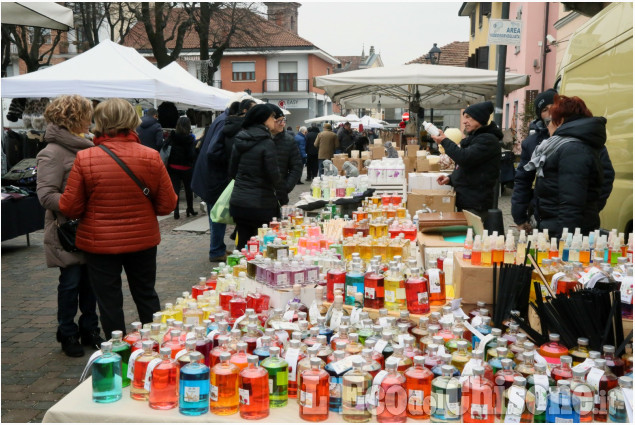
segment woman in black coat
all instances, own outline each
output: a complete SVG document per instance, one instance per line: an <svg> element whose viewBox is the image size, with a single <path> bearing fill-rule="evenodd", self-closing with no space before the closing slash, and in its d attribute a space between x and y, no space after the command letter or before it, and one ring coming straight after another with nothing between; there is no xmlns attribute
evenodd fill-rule
<svg viewBox="0 0 635 425"><path fill-rule="evenodd" d="M281 179L277 164L275 145L272 139L271 130L275 130L275 112L268 104L259 104L250 109L246 114L243 124L243 129L235 135L229 167L229 176L234 179L234 187L230 201L230 213L236 223L236 229L238 236L237 249L243 249L250 237L257 235L258 228L278 215L279 208L275 187L281 183Z"/></svg>
<svg viewBox="0 0 635 425"><path fill-rule="evenodd" d="M173 185L175 193L179 196L181 183L182 181L185 189L187 207L186 211L187 217L191 216L195 216L199 213L193 209L193 193L191 188L192 172L194 162L196 158L195 145L195 139L191 131L191 127L190 120L184 116L178 119L175 130L171 132L167 142L172 145L167 170ZM179 220L180 216L178 200L177 205L174 211L174 218Z"/></svg>
<svg viewBox="0 0 635 425"><path fill-rule="evenodd" d="M614 172L605 148L606 138L606 119L602 117L594 117L581 98L556 95L551 110L551 120L547 126L551 137L543 142L535 149L531 159L525 166L525 170L530 171L535 170L537 177L534 192L536 203L536 215L539 230L548 229L551 237L560 237L563 228L573 229L579 227L584 235L600 227L599 211L603 208L611 191L614 177Z"/></svg>

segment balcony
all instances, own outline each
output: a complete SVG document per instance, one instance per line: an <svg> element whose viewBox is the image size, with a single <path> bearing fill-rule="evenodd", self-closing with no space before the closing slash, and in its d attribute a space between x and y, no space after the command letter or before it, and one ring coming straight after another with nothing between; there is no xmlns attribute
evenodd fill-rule
<svg viewBox="0 0 635 425"><path fill-rule="evenodd" d="M262 89L262 93L295 92L309 92L310 84L309 85L310 79L302 79L288 78L280 80L276 79L271 79L263 80Z"/></svg>

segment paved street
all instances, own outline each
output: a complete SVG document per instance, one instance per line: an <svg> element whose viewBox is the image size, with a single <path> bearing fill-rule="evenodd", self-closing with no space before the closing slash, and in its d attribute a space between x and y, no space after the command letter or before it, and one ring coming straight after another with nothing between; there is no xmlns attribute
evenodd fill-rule
<svg viewBox="0 0 635 425"><path fill-rule="evenodd" d="M1 376L2 390L1 421L6 422L41 422L46 410L75 387L91 351L81 358L69 358L62 353L60 344L55 341L56 321L56 288L59 269L48 269L45 264L42 240L42 231L31 234L31 246L27 248L25 236L3 242L1 246L2 264L1 307ZM204 212L195 218L185 218L185 202L181 194L181 220L174 220L171 215L160 220L162 239L158 252L157 290L162 303L174 301L177 296L197 282L199 276L209 275L211 265L208 260L209 234L175 230L185 224L192 224L192 228L207 229ZM136 311L128 290L124 289L126 323L137 320ZM507 196L501 197L500 206L504 213L506 226L512 223L509 217L510 198L508 189ZM309 183L295 188L291 196L292 202L297 200L301 192L309 190Z"/></svg>

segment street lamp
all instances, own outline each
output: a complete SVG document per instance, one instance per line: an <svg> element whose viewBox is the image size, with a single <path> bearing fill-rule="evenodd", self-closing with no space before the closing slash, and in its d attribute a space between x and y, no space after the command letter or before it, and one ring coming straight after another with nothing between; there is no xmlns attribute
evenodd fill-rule
<svg viewBox="0 0 635 425"><path fill-rule="evenodd" d="M437 43L433 43L433 48L429 51L428 56L428 58L431 64L438 64L440 60L441 53L441 49L437 47Z"/></svg>

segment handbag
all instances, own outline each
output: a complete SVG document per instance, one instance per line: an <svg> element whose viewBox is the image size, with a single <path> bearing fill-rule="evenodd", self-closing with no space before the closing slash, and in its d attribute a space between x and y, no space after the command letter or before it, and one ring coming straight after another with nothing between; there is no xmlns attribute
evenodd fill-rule
<svg viewBox="0 0 635 425"><path fill-rule="evenodd" d="M214 205L210 212L210 218L213 222L233 225L235 223L229 212L231 195L233 191L234 185L234 180L232 179L220 196L217 201Z"/></svg>
<svg viewBox="0 0 635 425"><path fill-rule="evenodd" d="M53 210L53 215L55 219L56 226L58 238L63 249L68 252L76 252L80 251L75 244L77 231L80 220L79 219L69 220L64 223L60 225L57 216Z"/></svg>
<svg viewBox="0 0 635 425"><path fill-rule="evenodd" d="M108 148L102 145L97 146L110 155L131 178L138 185L145 197L151 200L151 196L149 188L140 181L121 159Z"/></svg>
<svg viewBox="0 0 635 425"><path fill-rule="evenodd" d="M159 151L161 159L165 166L167 167L171 153L172 148L172 144L170 140L168 139L163 145Z"/></svg>

